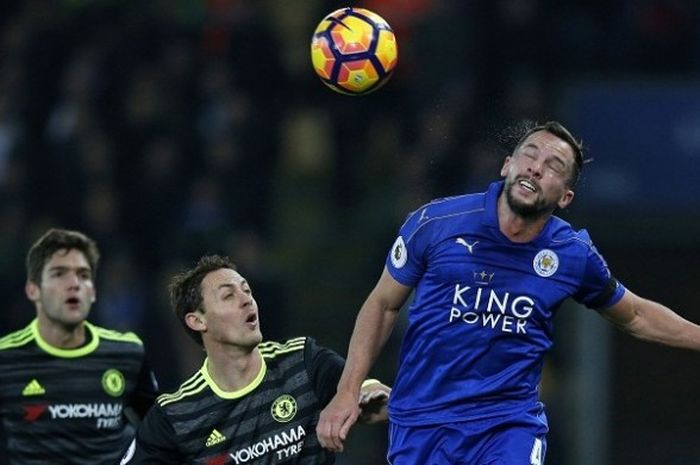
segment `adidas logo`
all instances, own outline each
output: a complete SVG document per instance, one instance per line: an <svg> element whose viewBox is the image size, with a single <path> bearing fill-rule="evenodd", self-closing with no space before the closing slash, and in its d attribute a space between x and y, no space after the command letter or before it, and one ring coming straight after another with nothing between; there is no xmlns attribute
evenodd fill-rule
<svg viewBox="0 0 700 465"><path fill-rule="evenodd" d="M32 396L41 395L45 394L45 389L41 385L36 379L32 379L25 387L22 392L22 396Z"/></svg>
<svg viewBox="0 0 700 465"><path fill-rule="evenodd" d="M224 441L227 439L225 436L216 429L213 429L206 442L206 447L211 447Z"/></svg>

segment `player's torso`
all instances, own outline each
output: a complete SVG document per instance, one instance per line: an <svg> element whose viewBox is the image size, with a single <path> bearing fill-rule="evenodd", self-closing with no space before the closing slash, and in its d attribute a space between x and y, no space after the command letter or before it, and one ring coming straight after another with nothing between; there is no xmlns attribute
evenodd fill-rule
<svg viewBox="0 0 700 465"><path fill-rule="evenodd" d="M300 351L291 357L268 360L268 367L263 382L252 391L237 399L222 399L207 389L200 396L163 406L178 438L178 446L185 463L208 465L318 464L332 463L318 443L315 434L319 405L310 380L304 368L303 359Z"/></svg>
<svg viewBox="0 0 700 465"><path fill-rule="evenodd" d="M485 407L485 399L515 399L513 409L520 402L531 402L536 396L544 355L552 344L552 318L562 301L576 293L585 261L582 249L571 241L550 240L544 236L528 244L512 243L495 228L484 223L481 212L433 221L410 239L424 242L417 250L408 245L409 250L423 254L421 258L425 268L415 288L413 300L409 308L409 325L404 338L401 354L401 364L391 401L393 417L418 418L416 408L426 413L426 421L435 421L451 414L463 419L468 414L480 415L470 405L467 412L450 407L454 405L467 406L472 402ZM486 416L495 413L486 407ZM431 373L430 380L425 379L424 373Z"/></svg>
<svg viewBox="0 0 700 465"><path fill-rule="evenodd" d="M482 337L511 337L540 345L549 343L552 317L562 301L576 292L584 258L570 254L568 244L518 244L506 242L497 232L467 223L459 227L452 227L437 236L428 253L425 273L417 285L410 316L411 322L429 332L455 331L457 340L467 334L483 333Z"/></svg>
<svg viewBox="0 0 700 465"><path fill-rule="evenodd" d="M0 365L3 374L0 383L0 413L12 456L27 458L24 463L103 463L94 460L102 453L108 454L109 460L116 459L125 441L125 426L122 412L135 385L140 365L140 356L131 356L106 341L90 354L76 358L61 358L45 353L34 344L0 351Z"/></svg>

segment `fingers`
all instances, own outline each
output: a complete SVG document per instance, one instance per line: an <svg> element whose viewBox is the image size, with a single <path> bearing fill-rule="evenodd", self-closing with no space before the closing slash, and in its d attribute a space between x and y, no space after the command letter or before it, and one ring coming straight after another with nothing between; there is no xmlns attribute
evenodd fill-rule
<svg viewBox="0 0 700 465"><path fill-rule="evenodd" d="M360 391L360 402L368 398L373 399L383 397L388 397L391 392L391 388L385 385L380 382L375 380L370 380L373 382L365 382L362 387Z"/></svg>
<svg viewBox="0 0 700 465"><path fill-rule="evenodd" d="M374 400L382 399L386 399L389 397L389 393L383 390L373 390L375 391L362 392L359 401L359 405L365 405L369 403Z"/></svg>
<svg viewBox="0 0 700 465"><path fill-rule="evenodd" d="M334 452L342 452L342 444L336 439L336 435L334 433L336 420L328 417L331 416L326 408L321 414L317 428L317 435L321 446Z"/></svg>
<svg viewBox="0 0 700 465"><path fill-rule="evenodd" d="M357 415L353 417L355 418L347 418L343 424L341 426L338 434L340 439L341 439L341 448L342 446L342 442L344 442L347 438L350 429L353 425L357 419Z"/></svg>
<svg viewBox="0 0 700 465"><path fill-rule="evenodd" d="M389 420L387 406L391 391L390 387L380 384L374 384L371 389L364 386L359 397L358 405L361 410L359 420L366 424L371 424Z"/></svg>
<svg viewBox="0 0 700 465"><path fill-rule="evenodd" d="M343 452L343 443L347 434L347 429L345 435L341 434L341 430L346 421L335 418L330 420L320 421L317 427L317 434L320 444L325 448L335 452Z"/></svg>
<svg viewBox="0 0 700 465"><path fill-rule="evenodd" d="M332 402L321 413L316 430L320 444L325 448L335 452L343 452L344 448L344 443L351 427L356 421L359 414L359 409L356 405L352 405L351 408L344 408Z"/></svg>

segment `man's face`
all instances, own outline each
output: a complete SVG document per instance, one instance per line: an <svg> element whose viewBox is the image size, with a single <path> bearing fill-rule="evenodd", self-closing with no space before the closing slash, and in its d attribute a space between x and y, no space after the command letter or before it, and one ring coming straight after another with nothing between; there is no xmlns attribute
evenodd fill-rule
<svg viewBox="0 0 700 465"><path fill-rule="evenodd" d="M207 274L201 284L204 312L194 312L201 322L203 331L203 338L210 342L236 346L246 349L251 349L257 346L262 340L262 336L259 323L257 303L253 297L251 289L246 280L233 269L223 268Z"/></svg>
<svg viewBox="0 0 700 465"><path fill-rule="evenodd" d="M539 131L532 134L518 146L511 157L507 157L500 174L505 177L504 193L509 206L517 214L525 218L533 218L550 213L557 208L565 208L573 200L574 194L568 187L568 182L574 169L575 157L572 148L564 141L546 131Z"/></svg>
<svg viewBox="0 0 700 465"><path fill-rule="evenodd" d="M75 249L62 249L55 252L43 267L41 279L41 283L28 282L26 288L28 298L34 302L39 313L53 322L69 329L77 326L86 319L95 300L96 294L91 270L88 262L83 253Z"/></svg>

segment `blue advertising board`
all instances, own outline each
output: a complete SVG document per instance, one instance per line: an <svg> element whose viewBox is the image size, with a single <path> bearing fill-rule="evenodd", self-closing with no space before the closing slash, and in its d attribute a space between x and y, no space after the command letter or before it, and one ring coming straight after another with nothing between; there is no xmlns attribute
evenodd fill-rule
<svg viewBox="0 0 700 465"><path fill-rule="evenodd" d="M594 159L585 167L583 180L576 193L586 199L578 205L584 209L601 207L623 207L630 212L661 208L667 212L677 210L700 215L700 83L644 82L632 81L618 82L595 81L576 85L569 88L561 101L566 124L585 143L586 157Z"/></svg>

